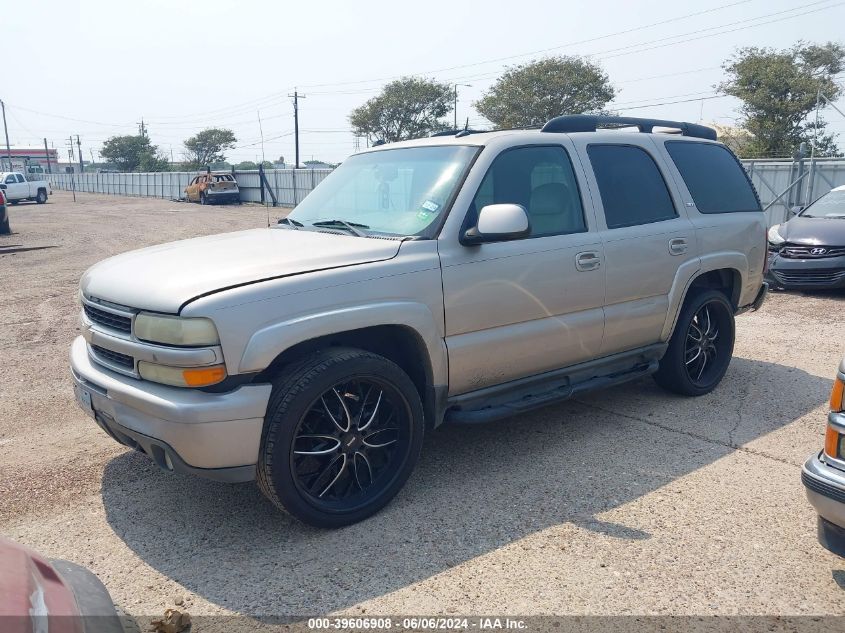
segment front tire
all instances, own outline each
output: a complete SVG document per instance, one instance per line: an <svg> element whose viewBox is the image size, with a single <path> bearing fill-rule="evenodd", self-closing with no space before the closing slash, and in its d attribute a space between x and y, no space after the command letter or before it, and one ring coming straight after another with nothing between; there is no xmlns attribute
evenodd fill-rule
<svg viewBox="0 0 845 633"><path fill-rule="evenodd" d="M406 373L392 361L366 351L348 348L331 348L319 352L292 366L275 382L266 417L257 470L257 481L262 492L278 507L304 522L318 527L335 528L361 521L382 509L402 488L419 458L423 436L423 409L418 391Z"/></svg>
<svg viewBox="0 0 845 633"><path fill-rule="evenodd" d="M726 372L731 360L735 337L734 309L724 294L715 290L706 290L688 297L681 311L666 353L659 363L659 369L653 376L658 385L669 391L688 396L699 396L710 392L718 385Z"/></svg>
<svg viewBox="0 0 845 633"><path fill-rule="evenodd" d="M205 192L201 192L200 195L200 204L203 205L208 205L209 203L207 196Z"/></svg>

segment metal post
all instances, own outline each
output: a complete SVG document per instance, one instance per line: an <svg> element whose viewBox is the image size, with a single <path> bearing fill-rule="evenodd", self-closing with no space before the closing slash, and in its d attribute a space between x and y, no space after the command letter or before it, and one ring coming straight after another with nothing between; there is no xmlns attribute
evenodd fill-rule
<svg viewBox="0 0 845 633"><path fill-rule="evenodd" d="M49 150L46 137L45 139L44 137L45 157L46 155L48 174L51 174L51 168Z"/></svg>
<svg viewBox="0 0 845 633"><path fill-rule="evenodd" d="M5 137L6 146L7 154L7 158L10 172L13 169L8 132L5 113L5 106L4 102L0 99L0 109L2 109L2 114Z"/></svg>
<svg viewBox="0 0 845 633"><path fill-rule="evenodd" d="M84 172L83 161L83 157L81 147L81 143L79 135L77 133L77 144L79 156L79 160L80 174Z"/></svg>

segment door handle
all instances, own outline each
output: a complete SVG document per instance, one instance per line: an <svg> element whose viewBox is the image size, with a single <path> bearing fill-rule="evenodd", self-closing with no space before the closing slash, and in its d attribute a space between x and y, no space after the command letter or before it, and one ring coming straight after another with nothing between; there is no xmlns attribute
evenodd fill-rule
<svg viewBox="0 0 845 633"><path fill-rule="evenodd" d="M576 269L579 271L584 272L598 269L601 264L601 257L599 253L594 251L589 251L587 252L583 252L576 254L575 261Z"/></svg>
<svg viewBox="0 0 845 633"><path fill-rule="evenodd" d="M687 252L688 246L686 238L673 238L669 240L669 251L671 255L679 255L683 254Z"/></svg>

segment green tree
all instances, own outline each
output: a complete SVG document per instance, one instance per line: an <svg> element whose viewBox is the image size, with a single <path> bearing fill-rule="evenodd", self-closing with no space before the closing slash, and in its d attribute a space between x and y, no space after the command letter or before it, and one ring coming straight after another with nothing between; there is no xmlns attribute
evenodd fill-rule
<svg viewBox="0 0 845 633"><path fill-rule="evenodd" d="M386 85L380 94L352 111L348 117L355 136L365 136L372 142L391 142L421 137L446 128L448 124L440 119L453 110L453 95L451 85L423 78L404 77Z"/></svg>
<svg viewBox="0 0 845 633"><path fill-rule="evenodd" d="M741 100L739 125L750 133L751 138L743 150L743 157L792 156L802 142L816 143L816 155L826 156L839 155L834 136L825 132L826 124L820 116L816 126L815 111L819 92L832 101L843 93L832 77L842 71L845 49L842 45L834 43L819 45L798 42L794 47L785 50L751 47L741 49L722 66L729 77L716 88Z"/></svg>
<svg viewBox="0 0 845 633"><path fill-rule="evenodd" d="M584 58L573 56L558 56L535 61L509 68L480 100L474 104L477 110L498 128L539 127L552 118L565 114L597 113L603 111L607 103L615 97L615 91L609 80L608 76L600 66Z"/></svg>
<svg viewBox="0 0 845 633"><path fill-rule="evenodd" d="M140 135L114 136L105 141L99 153L105 160L113 165L118 169L125 172L138 171L161 171L167 169L167 161L160 157L156 146L152 145L148 137Z"/></svg>
<svg viewBox="0 0 845 633"><path fill-rule="evenodd" d="M250 170L257 170L258 166L255 162L251 161L244 161L235 165L235 169L243 171Z"/></svg>
<svg viewBox="0 0 845 633"><path fill-rule="evenodd" d="M184 156L186 161L192 168L197 169L215 163L221 163L225 161L225 156L224 152L234 147L237 140L232 130L221 128L208 128L185 140L184 145L186 151Z"/></svg>

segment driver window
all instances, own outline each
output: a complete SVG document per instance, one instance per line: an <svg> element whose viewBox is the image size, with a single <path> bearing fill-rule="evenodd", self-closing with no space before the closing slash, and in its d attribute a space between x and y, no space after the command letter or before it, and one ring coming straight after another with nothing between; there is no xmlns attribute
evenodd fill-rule
<svg viewBox="0 0 845 633"><path fill-rule="evenodd" d="M528 213L531 229L530 238L583 232L587 230L581 201L576 179L569 156L562 147L540 146L531 146L504 151L494 160L478 190L469 211L467 227L475 223L478 211L488 204L516 203L524 207Z"/></svg>
<svg viewBox="0 0 845 633"><path fill-rule="evenodd" d="M11 184L16 182L16 180L14 174L10 174L6 177L5 182L7 184Z"/></svg>

